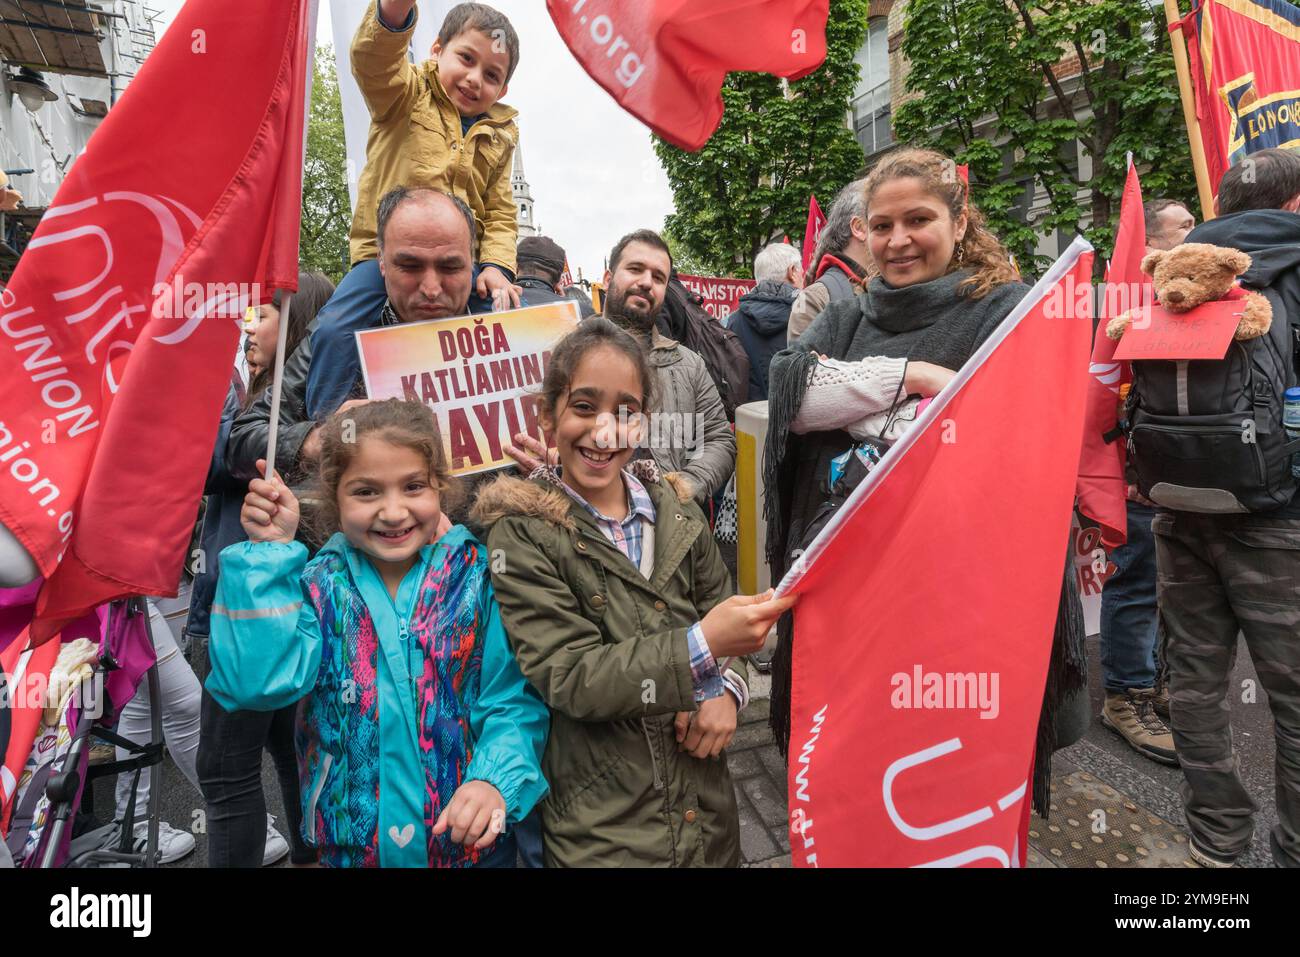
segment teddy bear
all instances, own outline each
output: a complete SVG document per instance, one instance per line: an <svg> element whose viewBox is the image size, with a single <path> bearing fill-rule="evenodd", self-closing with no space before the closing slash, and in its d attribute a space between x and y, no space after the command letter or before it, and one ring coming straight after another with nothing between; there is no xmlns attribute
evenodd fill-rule
<svg viewBox="0 0 1300 957"><path fill-rule="evenodd" d="M1246 340L1264 335L1272 325L1272 307L1262 294L1245 291L1235 281L1251 267L1251 257L1240 250L1201 243L1184 243L1170 250L1158 250L1148 253L1140 264L1141 271L1150 276L1160 305L1170 312L1185 313L1209 301L1241 301L1241 313L1233 339ZM1108 322L1105 334L1112 340L1119 340L1134 317L1135 310L1130 310Z"/></svg>

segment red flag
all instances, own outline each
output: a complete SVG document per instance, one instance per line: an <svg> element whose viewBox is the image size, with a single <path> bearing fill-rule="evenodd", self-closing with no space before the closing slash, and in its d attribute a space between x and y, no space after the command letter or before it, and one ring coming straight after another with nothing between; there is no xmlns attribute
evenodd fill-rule
<svg viewBox="0 0 1300 957"><path fill-rule="evenodd" d="M801 595L795 614L789 795L792 854L796 866L899 866L1014 865L1025 848L1023 826L1027 786L1068 546L1078 445L1082 427L1091 302L1074 291L1090 282L1092 247L1078 238L842 507L781 586ZM1027 403L1008 403L1009 394L1032 397Z"/></svg>
<svg viewBox="0 0 1300 957"><path fill-rule="evenodd" d="M1087 409L1081 451L1077 489L1079 511L1099 524L1104 545L1113 548L1127 541L1127 519L1125 466L1126 450L1122 435L1108 443L1103 437L1117 428L1121 386L1132 380L1129 363L1113 359L1117 343L1104 334L1107 321L1126 310L1140 306L1149 298L1149 281L1139 268L1145 253L1145 219L1140 184L1135 167L1130 160L1123 196L1113 255L1107 271L1105 300L1101 306L1101 319L1096 330L1089 370Z"/></svg>
<svg viewBox="0 0 1300 957"><path fill-rule="evenodd" d="M1216 188L1225 170L1254 151L1276 147L1300 148L1300 8L1286 0L1204 0L1180 23L1186 37L1198 118L1212 186Z"/></svg>
<svg viewBox="0 0 1300 957"><path fill-rule="evenodd" d="M722 82L730 71L763 72L796 80L816 70L825 59L829 0L560 0L547 0L548 10L566 45L591 77L625 109L670 143L691 152L705 145L723 115Z"/></svg>
<svg viewBox="0 0 1300 957"><path fill-rule="evenodd" d="M38 648L29 648L24 636L0 652L0 669L5 675L6 701L3 705L9 712L11 722L10 735L5 752L0 754L0 836L7 834L17 788L41 723L50 672L56 661L60 646L60 642L48 642Z"/></svg>
<svg viewBox="0 0 1300 957"><path fill-rule="evenodd" d="M969 164L956 164L956 170L963 183L969 187Z"/></svg>
<svg viewBox="0 0 1300 957"><path fill-rule="evenodd" d="M809 210L802 250L802 268L806 273L809 269L820 233L826 222L826 218L813 194L810 198Z"/></svg>
<svg viewBox="0 0 1300 957"><path fill-rule="evenodd" d="M40 641L89 607L126 594L175 594L215 436L245 307L269 300L274 288L296 289L304 107L310 53L306 1L250 5L217 0L189 0L65 179L2 296L0 374L7 391L0 413L0 480L10 483L0 496L0 519L31 553L45 578L31 632ZM21 446L20 458L4 454Z"/></svg>

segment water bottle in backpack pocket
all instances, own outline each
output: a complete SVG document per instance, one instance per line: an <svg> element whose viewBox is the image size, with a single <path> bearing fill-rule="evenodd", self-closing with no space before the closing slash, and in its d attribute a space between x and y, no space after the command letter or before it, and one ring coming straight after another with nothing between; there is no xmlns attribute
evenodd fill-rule
<svg viewBox="0 0 1300 957"><path fill-rule="evenodd" d="M1300 388L1291 388L1286 391L1284 399L1284 427L1289 440L1300 440ZM1291 467L1293 476L1300 482L1300 451L1292 455Z"/></svg>
<svg viewBox="0 0 1300 957"><path fill-rule="evenodd" d="M1292 456L1300 447L1283 426L1285 391L1297 385L1289 318L1277 297L1266 291L1274 307L1274 322L1268 333L1257 338L1232 342L1222 360L1134 360L1133 385L1128 398L1128 449L1140 492L1159 506L1184 511L1219 514L1269 511L1291 502L1300 481L1292 472Z"/></svg>

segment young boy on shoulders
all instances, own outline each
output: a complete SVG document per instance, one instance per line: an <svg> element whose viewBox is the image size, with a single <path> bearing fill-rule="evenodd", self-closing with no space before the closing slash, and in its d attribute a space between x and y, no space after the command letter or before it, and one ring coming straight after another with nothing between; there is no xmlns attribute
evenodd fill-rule
<svg viewBox="0 0 1300 957"><path fill-rule="evenodd" d="M312 337L313 361L307 389L308 413L313 416L329 415L346 399L359 369L353 333L376 325L386 294L378 263L376 236L378 198L397 186L440 188L463 199L475 214L476 290L480 300L478 312L519 306L519 290L514 284L517 217L510 184L513 154L518 137L517 111L501 102L519 60L519 37L507 17L482 3L460 3L446 15L427 61L415 65L407 58L417 16L415 0L373 0L355 36L351 50L352 70L371 114L366 163L360 179L350 239L351 268L322 312Z"/></svg>

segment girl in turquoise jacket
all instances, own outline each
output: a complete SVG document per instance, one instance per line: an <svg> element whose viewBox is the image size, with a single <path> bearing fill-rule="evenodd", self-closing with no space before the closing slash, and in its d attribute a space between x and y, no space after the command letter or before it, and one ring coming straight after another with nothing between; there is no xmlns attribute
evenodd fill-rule
<svg viewBox="0 0 1300 957"><path fill-rule="evenodd" d="M548 791L539 766L550 720L546 707L523 677L511 653L490 583L486 550L463 526L450 527L441 512L453 488L432 414L422 404L386 400L341 409L321 430L321 524L336 531L313 560L295 539L299 503L279 478L252 481L240 517L250 540L224 549L211 622L209 691L224 709L273 710L301 700L296 741L302 786L304 838L319 847L324 866L514 866L514 839L510 831Z"/></svg>

